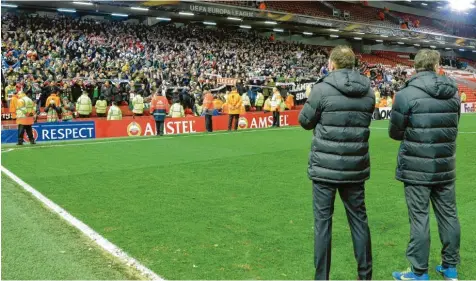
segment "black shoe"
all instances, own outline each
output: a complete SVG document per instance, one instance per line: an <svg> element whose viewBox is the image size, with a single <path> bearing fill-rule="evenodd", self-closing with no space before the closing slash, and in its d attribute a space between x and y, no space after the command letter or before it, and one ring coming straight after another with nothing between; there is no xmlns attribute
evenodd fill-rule
<svg viewBox="0 0 476 281"><path fill-rule="evenodd" d="M159 135L159 136L163 136L165 134L162 133L160 134Z"/></svg>
<svg viewBox="0 0 476 281"><path fill-rule="evenodd" d="M23 142L19 142L15 145L23 145Z"/></svg>
<svg viewBox="0 0 476 281"><path fill-rule="evenodd" d="M35 145L37 143L35 142L37 141L34 140L30 141L31 146L32 145Z"/></svg>

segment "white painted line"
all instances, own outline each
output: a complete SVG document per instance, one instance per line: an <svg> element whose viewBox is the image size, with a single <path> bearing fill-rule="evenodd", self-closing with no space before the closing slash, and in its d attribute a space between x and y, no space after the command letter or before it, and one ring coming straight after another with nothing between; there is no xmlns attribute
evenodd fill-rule
<svg viewBox="0 0 476 281"><path fill-rule="evenodd" d="M117 246L112 243L81 221L72 215L55 203L43 195L31 186L26 183L17 176L3 166L1 166L1 171L4 173L19 185L25 190L33 195L37 199L51 210L59 215L63 219L73 226L106 251L118 258L126 264L136 269L149 280L165 280L151 270L143 265L138 261L127 254Z"/></svg>
<svg viewBox="0 0 476 281"><path fill-rule="evenodd" d="M14 150L14 148L9 148L11 149L6 149L1 151L2 153L6 153Z"/></svg>

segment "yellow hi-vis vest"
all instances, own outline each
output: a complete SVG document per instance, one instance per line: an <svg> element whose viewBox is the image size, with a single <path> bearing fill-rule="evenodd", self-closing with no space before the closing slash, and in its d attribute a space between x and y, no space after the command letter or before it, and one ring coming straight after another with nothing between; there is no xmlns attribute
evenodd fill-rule
<svg viewBox="0 0 476 281"><path fill-rule="evenodd" d="M179 103L175 103L171 106L170 111L170 115L172 118L176 118L183 117L185 116L183 106Z"/></svg>
<svg viewBox="0 0 476 281"><path fill-rule="evenodd" d="M255 102L255 106L262 107L264 103L264 98L263 94L258 94L258 95Z"/></svg>
<svg viewBox="0 0 476 281"><path fill-rule="evenodd" d="M80 115L88 115L91 113L92 109L92 105L91 100L88 96L83 94L78 98L77 105L77 110Z"/></svg>
<svg viewBox="0 0 476 281"><path fill-rule="evenodd" d="M20 106L16 109L17 120L19 118L26 118L29 114L34 112L34 106L33 102L29 97L25 96L19 99L20 100L23 102L19 103Z"/></svg>
<svg viewBox="0 0 476 281"><path fill-rule="evenodd" d="M144 108L144 101L142 96L138 95L137 95L133 98L132 102L133 108L133 113L138 114L143 114Z"/></svg>
<svg viewBox="0 0 476 281"><path fill-rule="evenodd" d="M107 101L105 100L97 100L95 106L97 115L98 114L106 114L107 108Z"/></svg>
<svg viewBox="0 0 476 281"><path fill-rule="evenodd" d="M108 113L107 120L122 120L122 112L119 107L118 107L114 105L112 106L111 106Z"/></svg>

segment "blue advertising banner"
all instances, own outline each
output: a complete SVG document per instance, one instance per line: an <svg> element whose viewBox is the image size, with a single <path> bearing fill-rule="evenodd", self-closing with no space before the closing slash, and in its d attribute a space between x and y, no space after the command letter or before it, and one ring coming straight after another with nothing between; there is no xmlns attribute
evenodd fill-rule
<svg viewBox="0 0 476 281"><path fill-rule="evenodd" d="M68 122L46 123L38 123L33 125L33 134L36 141L62 141L69 140L90 139L96 137L95 126L94 121L81 121L79 122ZM13 143L17 142L17 138L18 130L2 130L1 135L1 143ZM24 137L25 141L28 141L25 133Z"/></svg>

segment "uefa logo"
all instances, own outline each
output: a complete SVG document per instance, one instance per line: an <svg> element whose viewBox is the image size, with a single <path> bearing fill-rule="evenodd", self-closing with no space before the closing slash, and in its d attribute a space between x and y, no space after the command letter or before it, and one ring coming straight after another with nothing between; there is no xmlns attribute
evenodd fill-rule
<svg viewBox="0 0 476 281"><path fill-rule="evenodd" d="M248 127L248 120L244 117L240 117L238 123L238 129L240 130L249 128Z"/></svg>
<svg viewBox="0 0 476 281"><path fill-rule="evenodd" d="M36 141L38 137L38 133L36 129L34 128L32 128L32 132L34 140ZM26 142L31 141L28 138L27 134L25 133L23 137L23 140Z"/></svg>
<svg viewBox="0 0 476 281"><path fill-rule="evenodd" d="M127 127L127 134L130 136L140 136L142 131L141 126L136 122L131 122Z"/></svg>

